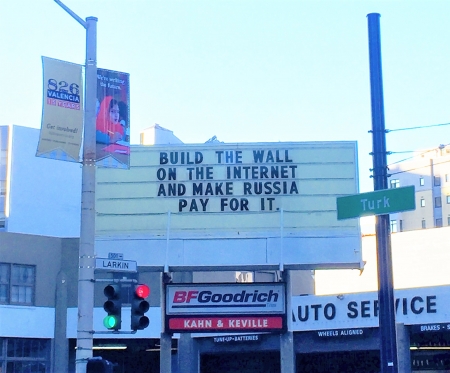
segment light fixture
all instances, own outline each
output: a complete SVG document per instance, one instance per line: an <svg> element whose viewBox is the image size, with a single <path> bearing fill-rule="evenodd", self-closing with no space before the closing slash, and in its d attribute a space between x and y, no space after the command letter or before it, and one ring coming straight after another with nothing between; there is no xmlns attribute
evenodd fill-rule
<svg viewBox="0 0 450 373"><path fill-rule="evenodd" d="M94 346L93 345L92 350L123 350L127 349L127 346L122 344L123 345L117 345L119 344L113 345L115 344L112 344L108 345L102 345ZM75 346L75 350L77 350L77 346Z"/></svg>
<svg viewBox="0 0 450 373"><path fill-rule="evenodd" d="M127 346L121 345L116 346L114 345L106 345L104 346L93 346L92 350L123 350L127 349Z"/></svg>

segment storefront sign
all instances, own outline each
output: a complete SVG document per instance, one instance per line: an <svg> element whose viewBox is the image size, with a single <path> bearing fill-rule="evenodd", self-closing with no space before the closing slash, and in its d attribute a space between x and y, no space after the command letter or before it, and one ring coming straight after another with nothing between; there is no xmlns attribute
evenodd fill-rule
<svg viewBox="0 0 450 373"><path fill-rule="evenodd" d="M218 344L229 343L247 343L260 342L262 338L262 335L258 334L254 334L256 335L232 335L216 337L212 337L213 342Z"/></svg>
<svg viewBox="0 0 450 373"><path fill-rule="evenodd" d="M228 284L224 285L218 284L171 284L166 286L166 328L172 332L222 332L280 331L286 328L285 295L285 287L283 283L262 283L260 284Z"/></svg>
<svg viewBox="0 0 450 373"><path fill-rule="evenodd" d="M192 314L198 315L207 314L230 314L234 313L251 314L285 314L285 289L284 284L280 283L274 284L229 284L225 285L215 284L166 285L166 315Z"/></svg>
<svg viewBox="0 0 450 373"><path fill-rule="evenodd" d="M353 329L338 329L324 330L320 330L315 332L317 337L321 339L326 339L330 338L335 339L351 338L366 337L372 334L372 328L357 328Z"/></svg>
<svg viewBox="0 0 450 373"><path fill-rule="evenodd" d="M167 323L168 330L172 332L229 332L268 331L283 331L285 324L282 316L248 316L234 315L236 316L216 317L169 317Z"/></svg>
<svg viewBox="0 0 450 373"><path fill-rule="evenodd" d="M450 323L439 323L437 324L430 324L412 325L411 328L411 332L414 333L449 333L450 331Z"/></svg>
<svg viewBox="0 0 450 373"><path fill-rule="evenodd" d="M301 296L293 297L292 304L293 331L310 330L325 330L354 328L377 327L379 313L378 292L343 294L331 296ZM395 290L396 321L407 325L435 323L437 327L443 327L450 318L450 311L448 307L450 303L450 287L444 286L422 288Z"/></svg>

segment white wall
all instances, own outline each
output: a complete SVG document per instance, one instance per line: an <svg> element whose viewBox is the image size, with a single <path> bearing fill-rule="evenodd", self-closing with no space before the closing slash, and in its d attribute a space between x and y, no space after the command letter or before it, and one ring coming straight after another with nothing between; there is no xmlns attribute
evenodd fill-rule
<svg viewBox="0 0 450 373"><path fill-rule="evenodd" d="M391 235L391 240L393 267L394 287L397 289L414 288L430 286L450 285L450 277L448 267L450 260L450 227L443 227L396 233ZM366 263L363 273L358 270L319 270L315 272L316 295L350 293L372 291L378 291L377 269L376 236L364 236L362 240L363 259Z"/></svg>
<svg viewBox="0 0 450 373"><path fill-rule="evenodd" d="M81 164L36 157L35 155L39 139L39 130L20 126L12 126L12 130L11 177L10 194L9 198L10 206L6 229L10 232L61 237L79 237L80 231L81 189Z"/></svg>
<svg viewBox="0 0 450 373"><path fill-rule="evenodd" d="M54 327L55 313L54 308L36 307L18 306L0 305L0 336L5 337L42 338L54 338Z"/></svg>
<svg viewBox="0 0 450 373"><path fill-rule="evenodd" d="M166 129L162 127L157 124L145 129L140 133L141 139L141 145L169 144L184 144L181 140L173 134L173 131Z"/></svg>

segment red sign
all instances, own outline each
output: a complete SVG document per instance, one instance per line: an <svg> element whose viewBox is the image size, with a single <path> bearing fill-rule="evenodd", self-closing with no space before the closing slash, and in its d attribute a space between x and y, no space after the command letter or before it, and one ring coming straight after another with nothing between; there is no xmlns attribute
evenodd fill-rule
<svg viewBox="0 0 450 373"><path fill-rule="evenodd" d="M266 331L283 330L283 316L230 316L228 317L180 317L170 318L168 324L169 330L174 331L194 331L198 332L207 331Z"/></svg>

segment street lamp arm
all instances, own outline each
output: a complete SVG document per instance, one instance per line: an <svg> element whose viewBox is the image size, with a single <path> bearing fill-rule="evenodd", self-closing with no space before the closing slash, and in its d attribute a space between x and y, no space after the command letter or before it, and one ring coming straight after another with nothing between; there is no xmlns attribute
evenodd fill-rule
<svg viewBox="0 0 450 373"><path fill-rule="evenodd" d="M86 22L80 17L75 13L68 7L59 0L53 0L59 5L70 15L86 29L87 29L87 22Z"/></svg>

